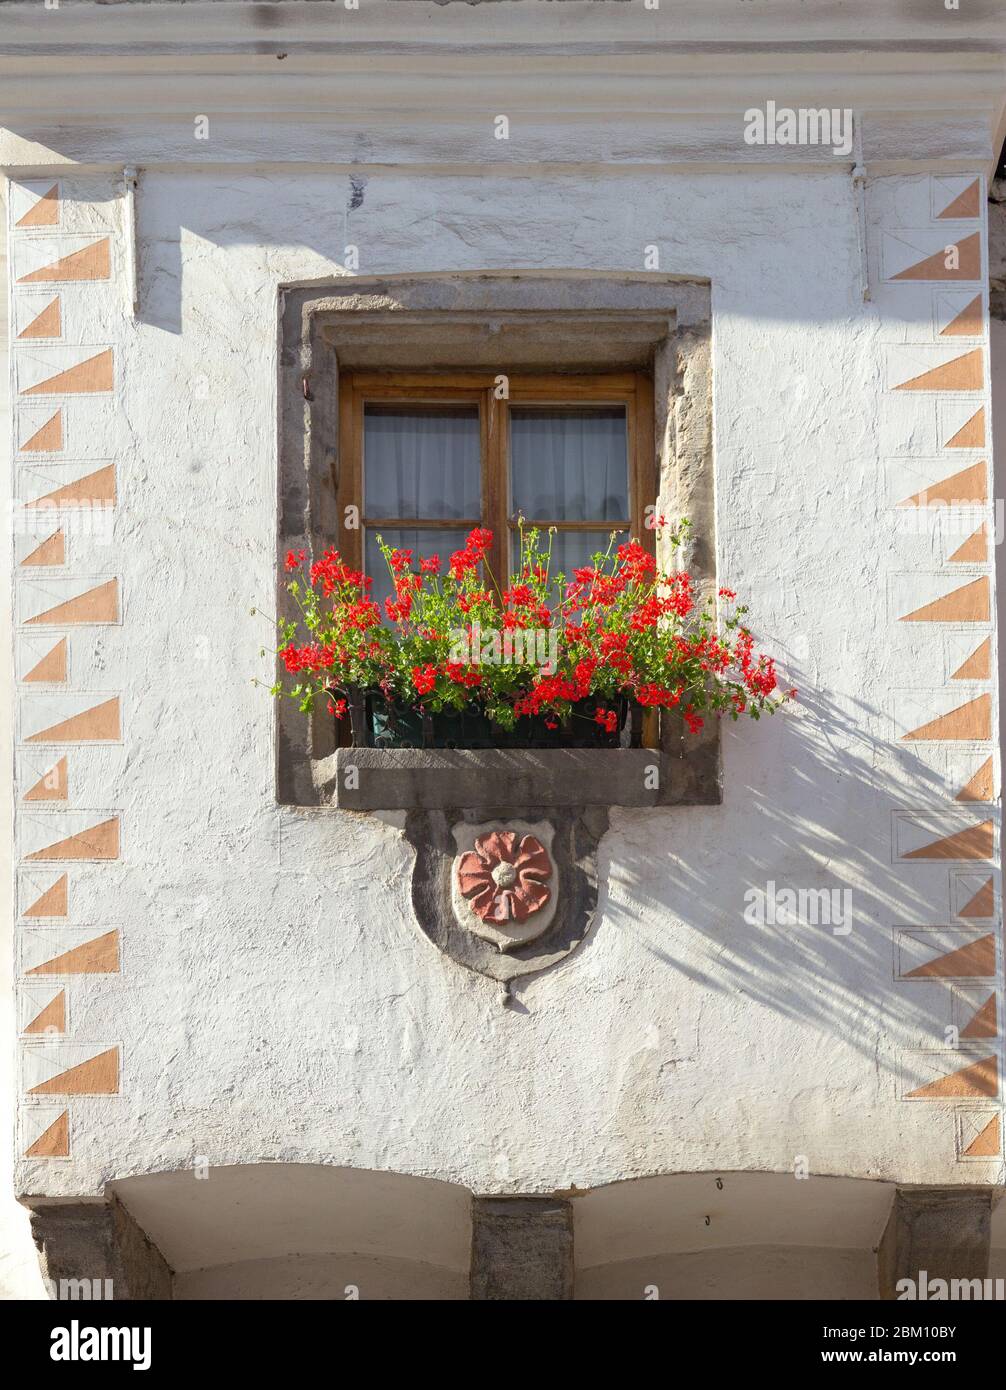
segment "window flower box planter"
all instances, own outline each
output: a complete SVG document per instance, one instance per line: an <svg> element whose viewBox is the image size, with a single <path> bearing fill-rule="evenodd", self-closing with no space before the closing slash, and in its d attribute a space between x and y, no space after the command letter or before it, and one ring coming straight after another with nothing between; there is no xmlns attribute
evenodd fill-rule
<svg viewBox="0 0 1006 1390"><path fill-rule="evenodd" d="M643 707L623 697L610 704L593 697L575 701L562 721L542 715L520 717L509 730L488 717L483 706L474 702L459 708L431 712L422 706L389 699L381 692L362 691L355 687L344 694L350 722L352 746L382 749L574 749L642 747ZM598 713L607 714L612 703L614 719L604 723L597 720Z"/></svg>
<svg viewBox="0 0 1006 1390"><path fill-rule="evenodd" d="M279 656L293 682L274 686L275 695L290 695L307 714L319 696L340 724L336 754L318 789L338 806L356 810L506 806L647 805L715 802L719 795L717 720L773 712L794 692L780 696L772 658L757 654L730 590L718 591L728 610L720 615L715 597L700 605L687 571L659 572L653 555L636 540L617 545L613 532L607 550L570 576L550 576L551 551L540 548L538 531L523 532L515 576L504 589L489 568L492 533L477 527L443 573L439 555L423 556L414 568L412 551L382 546L393 589L381 606L370 595L371 578L350 568L332 549L305 570L304 552L288 554L289 590L300 610L301 622L280 620ZM709 747L714 756L681 759L680 746L686 737ZM685 524L668 538L674 548L688 531ZM659 751L653 745L659 715L663 724Z"/></svg>

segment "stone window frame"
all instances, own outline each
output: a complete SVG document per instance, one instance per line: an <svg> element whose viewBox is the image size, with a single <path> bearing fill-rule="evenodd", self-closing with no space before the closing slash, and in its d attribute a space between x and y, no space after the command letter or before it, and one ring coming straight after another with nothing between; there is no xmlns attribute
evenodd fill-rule
<svg viewBox="0 0 1006 1390"><path fill-rule="evenodd" d="M293 616L282 561L288 551L340 544L339 370L428 371L492 368L502 373L588 373L647 370L653 379L657 514L689 517L693 530L685 562L696 580L700 602L717 591L712 447L711 290L709 281L652 273L490 271L339 278L279 287L279 457L276 566L278 614ZM333 721L322 709L307 720L289 699L276 704L276 787L279 804L357 810L384 810L538 806L714 804L722 801L719 722L711 719L700 735L686 735L679 717L663 712L659 750L384 750L337 748ZM348 763L357 768L356 788L346 789Z"/></svg>

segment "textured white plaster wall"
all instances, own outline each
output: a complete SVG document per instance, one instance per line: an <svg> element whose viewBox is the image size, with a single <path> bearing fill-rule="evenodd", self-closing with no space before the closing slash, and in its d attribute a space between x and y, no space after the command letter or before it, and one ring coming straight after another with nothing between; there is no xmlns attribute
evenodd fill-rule
<svg viewBox="0 0 1006 1390"><path fill-rule="evenodd" d="M893 925L944 921L928 870L908 879L891 866L891 806L935 805L927 771L892 745L891 688L943 682L932 670L934 646L894 638L886 572L933 567L933 535L892 536L879 400L883 344L925 329L923 299L861 303L855 205L847 172L827 174L433 177L370 172L355 210L347 177L317 173L149 173L139 191L141 318L121 338L121 421L82 448L121 461L114 562L123 576L124 627L100 635L89 673L96 688L124 691L122 750L80 750L91 805L122 806L122 860L77 875L82 918L122 925L122 974L82 981L75 995L74 1038L122 1047L122 1096L75 1100L71 1163L21 1163L21 1191L97 1192L107 1180L193 1162L316 1161L439 1176L479 1191L585 1187L654 1171L790 1169L801 1154L814 1172L933 1183L973 1181L992 1166L957 1164L951 1110L897 1099L902 1051L942 1045L946 994L934 985L892 988ZM570 961L516 989L518 1007L501 1011L496 990L439 955L413 922L409 898L411 857L397 826L370 817L277 809L273 796L273 706L252 678L273 679L259 648L271 634L248 609L273 603L276 500L276 285L339 272L347 243L359 246L361 274L500 268L642 269L645 245L660 246L660 270L712 278L719 575L751 601L754 624L803 693L799 707L766 723L725 728L725 803L719 808L615 812L601 851L604 884L595 931ZM749 927L742 918L745 889L766 885L852 889L856 923L847 937L820 927ZM875 197L928 198L928 177L880 181Z"/></svg>
<svg viewBox="0 0 1006 1390"><path fill-rule="evenodd" d="M28 1213L14 1198L12 1159L17 1095L15 1053L11 1044L15 1031L15 1005L13 989L12 878L9 871L0 880L0 920L3 924L0 964L0 1027L6 1044L0 1050L0 1130L4 1136L0 1158L0 1298L43 1299L46 1295L29 1229ZM5 610L0 637L0 784L0 836L5 844L11 843L12 773L12 644L9 607ZM0 426L9 438L10 410L7 363L9 333L6 290L0 297L0 401ZM7 277L6 230L7 225L5 189L0 183L0 273L6 286ZM3 587L10 593L11 575L9 547L4 547L0 565ZM5 483L9 483L9 453L5 453L8 460ZM10 497L10 487L5 487L5 496ZM9 502L4 515L10 517Z"/></svg>

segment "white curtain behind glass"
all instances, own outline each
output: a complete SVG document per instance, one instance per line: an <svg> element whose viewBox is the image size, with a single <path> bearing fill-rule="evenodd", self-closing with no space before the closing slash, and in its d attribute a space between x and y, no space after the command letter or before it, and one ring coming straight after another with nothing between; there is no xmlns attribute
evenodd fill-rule
<svg viewBox="0 0 1006 1390"><path fill-rule="evenodd" d="M365 514L370 518L444 520L468 519L477 522L481 514L481 439L478 407L366 405L364 415ZM371 594L379 603L394 592L387 565L376 544L378 533L391 548L413 550L413 568L418 568L420 557L438 554L444 571L453 551L464 547L467 529L449 526L425 528L385 525L366 527L364 547L365 572L373 579Z"/></svg>
<svg viewBox="0 0 1006 1390"><path fill-rule="evenodd" d="M480 490L481 467L479 414L477 407L407 407L367 405L364 414L365 511L367 516L400 519L478 519L481 513Z"/></svg>
<svg viewBox="0 0 1006 1390"><path fill-rule="evenodd" d="M556 521L628 521L628 497L626 419L624 407L577 409L537 409L513 407L510 412L512 504L529 519Z"/></svg>

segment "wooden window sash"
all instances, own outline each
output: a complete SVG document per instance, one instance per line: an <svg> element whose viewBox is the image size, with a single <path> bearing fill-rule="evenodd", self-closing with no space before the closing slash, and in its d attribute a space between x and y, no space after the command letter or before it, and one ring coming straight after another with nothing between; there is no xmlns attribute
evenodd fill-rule
<svg viewBox="0 0 1006 1390"><path fill-rule="evenodd" d="M360 526L347 531L340 549L352 567L363 568L363 528L468 529L479 524L493 531L492 570L502 588L510 573L510 538L517 525L511 505L509 461L509 406L524 404L561 407L581 405L623 405L626 409L629 516L627 521L559 521L526 517L524 525L572 531L616 531L637 537L652 554L654 547L654 532L647 524L646 508L655 502L656 484L654 462L652 381L641 372L567 376L559 374L510 375L506 399L496 399L496 374L459 372L450 374L347 372L340 377L340 465L338 493L340 516L346 518L348 506L359 507ZM367 517L365 508L363 461L365 405L386 402L444 405L478 405L480 421L482 516L477 519Z"/></svg>

